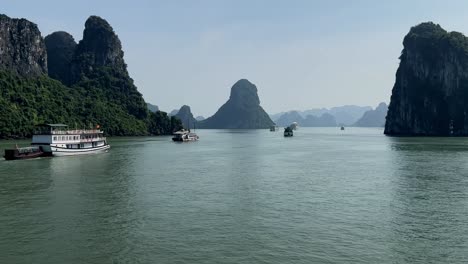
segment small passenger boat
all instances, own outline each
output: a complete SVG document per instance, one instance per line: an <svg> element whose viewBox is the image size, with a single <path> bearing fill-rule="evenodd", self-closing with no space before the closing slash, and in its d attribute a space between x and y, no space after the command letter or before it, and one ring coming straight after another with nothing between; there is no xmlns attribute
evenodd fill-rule
<svg viewBox="0 0 468 264"><path fill-rule="evenodd" d="M173 137L172 140L176 142L185 142L192 141L196 141L200 138L197 136L198 135L189 131L191 130L187 130L183 129L182 130L175 132Z"/></svg>
<svg viewBox="0 0 468 264"><path fill-rule="evenodd" d="M292 137L293 135L293 130L292 128L288 126L288 128L287 126L284 130L284 137Z"/></svg>
<svg viewBox="0 0 468 264"><path fill-rule="evenodd" d="M36 158L45 156L49 156L43 150L41 146L23 147L19 148L18 146L14 146L16 147L12 149L5 149L5 154L4 156L5 160L10 160L29 159Z"/></svg>
<svg viewBox="0 0 468 264"><path fill-rule="evenodd" d="M270 131L273 132L278 131L278 127L275 125L271 126L270 127Z"/></svg>

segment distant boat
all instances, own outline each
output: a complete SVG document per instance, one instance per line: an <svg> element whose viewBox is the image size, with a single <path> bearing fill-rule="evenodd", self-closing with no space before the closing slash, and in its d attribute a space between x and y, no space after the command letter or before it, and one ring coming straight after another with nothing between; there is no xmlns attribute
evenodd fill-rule
<svg viewBox="0 0 468 264"><path fill-rule="evenodd" d="M200 138L195 133L191 133L190 130L187 130L183 129L179 131L178 131L173 134L174 135L172 139L175 142L183 142L196 141Z"/></svg>
<svg viewBox="0 0 468 264"><path fill-rule="evenodd" d="M270 131L273 132L278 131L278 128L275 124L274 126L270 126Z"/></svg>
<svg viewBox="0 0 468 264"><path fill-rule="evenodd" d="M341 130L345 130L345 127L343 126L341 126Z"/></svg>
<svg viewBox="0 0 468 264"><path fill-rule="evenodd" d="M293 129L290 127L286 127L284 130L284 137L292 137L293 135Z"/></svg>
<svg viewBox="0 0 468 264"><path fill-rule="evenodd" d="M293 122L289 127L293 130L297 130L298 126L298 123L297 122Z"/></svg>

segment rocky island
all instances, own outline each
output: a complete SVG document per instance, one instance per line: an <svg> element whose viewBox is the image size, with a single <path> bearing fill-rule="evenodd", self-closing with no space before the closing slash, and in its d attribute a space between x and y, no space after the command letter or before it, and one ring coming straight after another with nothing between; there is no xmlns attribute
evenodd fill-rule
<svg viewBox="0 0 468 264"><path fill-rule="evenodd" d="M468 39L463 34L456 32L448 32L438 25L430 22L414 26L405 37L403 43L404 48L401 54L399 67L396 73L396 79L393 89L385 126L385 134L399 136L468 136Z"/></svg>
<svg viewBox="0 0 468 264"><path fill-rule="evenodd" d="M198 127L202 128L223 129L264 129L274 125L274 123L269 116L260 105L260 100L257 91L257 87L246 79L241 79L232 86L229 100L212 116L202 121L198 122Z"/></svg>
<svg viewBox="0 0 468 264"><path fill-rule="evenodd" d="M169 117L163 112L150 112L142 96L138 91L128 73L120 40L108 22L100 17L92 16L86 21L82 40L76 43L71 35L62 31L53 33L43 39L37 25L25 19L16 19L0 14L0 95L0 138L19 138L31 136L36 123L64 123L80 128L100 125L108 135L150 135L169 134L182 127L179 119Z"/></svg>

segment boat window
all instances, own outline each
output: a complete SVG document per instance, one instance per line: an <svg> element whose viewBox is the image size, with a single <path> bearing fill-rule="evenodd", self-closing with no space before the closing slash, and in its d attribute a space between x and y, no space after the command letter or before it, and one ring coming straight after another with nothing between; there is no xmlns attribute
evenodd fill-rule
<svg viewBox="0 0 468 264"><path fill-rule="evenodd" d="M57 139L56 135L55 137L54 135L53 140L56 141Z"/></svg>

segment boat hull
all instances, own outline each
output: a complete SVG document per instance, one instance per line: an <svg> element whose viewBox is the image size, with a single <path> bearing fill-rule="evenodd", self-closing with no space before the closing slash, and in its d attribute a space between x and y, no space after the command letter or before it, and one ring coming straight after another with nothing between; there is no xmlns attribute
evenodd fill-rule
<svg viewBox="0 0 468 264"><path fill-rule="evenodd" d="M32 159L42 157L51 156L46 153L42 151L32 153L28 153L24 154L20 153L15 149L8 149L10 150L5 150L5 154L4 156L5 160L15 160Z"/></svg>
<svg viewBox="0 0 468 264"><path fill-rule="evenodd" d="M81 155L94 154L106 152L110 149L110 145L103 145L105 146L93 147L94 148L74 149L60 148L52 146L50 148L51 152L53 156L66 156Z"/></svg>
<svg viewBox="0 0 468 264"><path fill-rule="evenodd" d="M193 138L184 139L180 138L173 138L171 139L175 142L187 142L192 141L196 141L199 139Z"/></svg>

